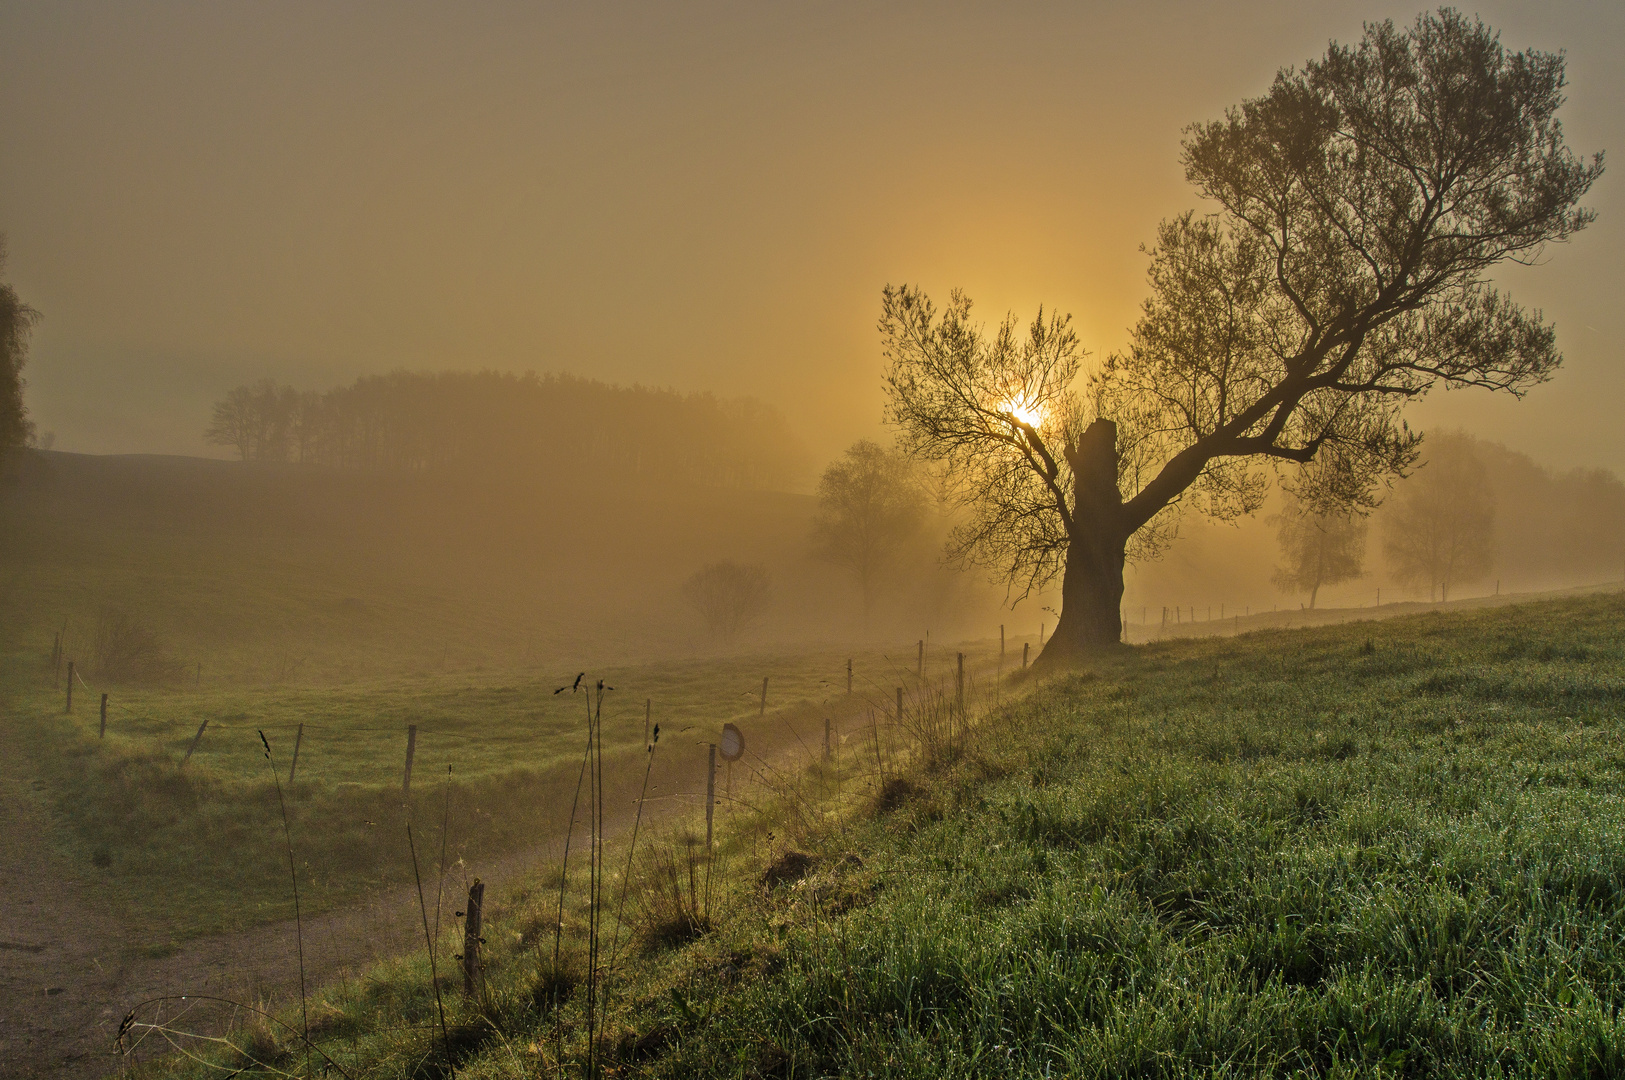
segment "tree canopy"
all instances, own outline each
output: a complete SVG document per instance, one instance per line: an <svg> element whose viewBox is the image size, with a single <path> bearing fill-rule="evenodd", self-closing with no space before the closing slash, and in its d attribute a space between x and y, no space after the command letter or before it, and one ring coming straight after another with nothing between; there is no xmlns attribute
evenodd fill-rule
<svg viewBox="0 0 1625 1080"><path fill-rule="evenodd" d="M1316 511L1288 493L1280 513L1273 516L1281 558L1272 576L1272 582L1285 593L1308 593L1308 608L1315 609L1320 588L1360 578L1363 573L1369 520L1364 514L1333 511Z"/></svg>
<svg viewBox="0 0 1625 1080"><path fill-rule="evenodd" d="M1119 640L1123 560L1156 552L1170 537L1182 506L1225 520L1260 509L1273 465L1298 498L1318 510L1375 505L1382 487L1415 464L1421 439L1401 417L1404 404L1440 384L1521 394L1549 378L1561 363L1553 327L1497 290L1486 276L1501 261L1532 261L1594 220L1579 203L1603 169L1601 155L1583 160L1567 147L1557 115L1566 85L1561 54L1508 51L1486 25L1446 8L1402 29L1390 22L1368 25L1358 45L1332 45L1323 57L1278 74L1268 93L1187 130L1183 153L1187 179L1216 212L1180 214L1162 224L1149 254L1149 293L1127 345L1080 378L1083 353L1065 317L1039 314L1023 336L1009 317L990 335L970 321L970 302L958 293L940 314L918 288L886 288L880 325L888 360L888 414L910 450L954 466L975 513L957 536L958 552L1030 590L1062 578L1063 612L1050 648L1060 657Z"/></svg>
<svg viewBox="0 0 1625 1080"><path fill-rule="evenodd" d="M1496 502L1486 467L1470 436L1458 431L1430 435L1425 465L1401 485L1382 516L1384 549L1391 577L1402 584L1429 588L1429 600L1449 601L1452 588L1484 580L1494 566Z"/></svg>
<svg viewBox="0 0 1625 1080"><path fill-rule="evenodd" d="M817 491L818 506L811 526L814 551L821 558L851 573L859 587L866 624L886 572L895 565L904 546L920 531L925 513L925 498L910 458L865 439L850 446L842 457L829 465L821 475Z"/></svg>
<svg viewBox="0 0 1625 1080"><path fill-rule="evenodd" d="M10 284L0 281L0 456L29 444L34 432L22 394L26 385L21 374L26 358L28 337L39 316L37 312L25 304ZM0 236L0 271L4 270L6 253L4 239Z"/></svg>

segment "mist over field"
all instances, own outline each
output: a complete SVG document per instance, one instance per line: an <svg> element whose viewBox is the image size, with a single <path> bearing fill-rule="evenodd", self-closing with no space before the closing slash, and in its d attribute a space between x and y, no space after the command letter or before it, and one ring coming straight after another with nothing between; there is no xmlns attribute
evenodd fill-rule
<svg viewBox="0 0 1625 1080"><path fill-rule="evenodd" d="M1418 10L1393 3L875 6L119 5L91 1L0 9L0 889L14 907L0 938L0 1077L523 1076L1625 1076L1625 758L1625 451L1620 197L1605 154L1625 136L1625 12L1583 3Z"/></svg>

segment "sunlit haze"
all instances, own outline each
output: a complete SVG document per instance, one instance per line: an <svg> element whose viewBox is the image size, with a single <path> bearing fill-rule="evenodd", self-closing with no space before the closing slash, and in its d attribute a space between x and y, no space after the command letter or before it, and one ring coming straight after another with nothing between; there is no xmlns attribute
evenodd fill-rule
<svg viewBox="0 0 1625 1080"><path fill-rule="evenodd" d="M1625 1L1353 0L870 2L0 1L0 890L0 1076L7 1080L238 1077L800 1077L1625 1076L1625 196Z"/></svg>
<svg viewBox="0 0 1625 1080"><path fill-rule="evenodd" d="M1144 245L1159 220L1195 205L1179 162L1181 130L1267 88L1276 70L1358 37L1363 19L1411 20L1416 4L1379 3L899 5L8 4L0 13L0 230L10 238L9 280L42 316L26 370L36 425L64 451L224 454L201 440L210 404L230 387L266 376L317 391L396 368L563 372L610 381L753 396L778 407L820 461L861 437L880 437L878 291L888 282L967 290L987 322L1045 307L1068 311L1095 358L1123 345L1145 291ZM1420 426L1461 425L1555 465L1625 466L1625 380L1617 376L1622 203L1612 174L1586 200L1601 216L1578 241L1501 275L1518 299L1555 320L1568 366L1523 402L1473 392L1434 393L1411 414ZM1567 50L1570 81L1565 133L1579 152L1625 147L1625 10L1615 3L1494 4L1474 8L1513 46Z"/></svg>

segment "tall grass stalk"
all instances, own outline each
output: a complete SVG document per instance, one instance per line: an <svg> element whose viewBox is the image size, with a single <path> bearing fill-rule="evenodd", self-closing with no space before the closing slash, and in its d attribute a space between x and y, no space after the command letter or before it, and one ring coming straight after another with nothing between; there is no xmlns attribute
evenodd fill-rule
<svg viewBox="0 0 1625 1080"><path fill-rule="evenodd" d="M408 820L406 827L418 896L431 969L431 978L443 1040L443 1050L448 1070L455 1074L455 1067L452 1061L450 1045L436 963L436 943L430 932L411 824Z"/></svg>
<svg viewBox="0 0 1625 1080"><path fill-rule="evenodd" d="M295 914L301 1012L306 1061L306 1074L310 1074L309 1045L309 1029L305 969L302 942L302 920L299 903L297 869L292 844L288 815L278 772L268 740L263 731L258 730L277 792L292 885Z"/></svg>
<svg viewBox="0 0 1625 1080"><path fill-rule="evenodd" d="M638 806L630 842L626 867L616 913L616 922L609 964L605 974L606 988L605 1010L608 1006L607 985L613 974L618 954L618 942L624 919L625 904L632 876L633 866L642 814L652 768L655 749L658 742L658 730L655 731L654 740L648 747L648 763L638 802Z"/></svg>
<svg viewBox="0 0 1625 1080"><path fill-rule="evenodd" d="M593 802L592 825L591 871L589 894L589 951L587 978L587 1080L596 1076L598 1067L597 1043L603 1019L597 1005L602 906L602 892L604 885L604 848L602 703L605 691L604 681L599 679L595 689L595 715L591 728L596 737L596 749L594 753L593 784L588 794Z"/></svg>
<svg viewBox="0 0 1625 1080"><path fill-rule="evenodd" d="M443 892L446 867L447 844L449 828L449 804L450 798L449 785L452 773L452 765L448 763L446 779L444 783L444 800L442 830L442 849L440 854L435 927L435 941L439 939L443 901Z"/></svg>
<svg viewBox="0 0 1625 1080"><path fill-rule="evenodd" d="M563 922L567 886L568 864L573 838L573 833L579 810L581 792L585 783L591 754L591 717L589 708L588 740L582 763L567 825L567 832L561 861L558 908L558 916L556 921L553 966L555 974L560 970Z"/></svg>

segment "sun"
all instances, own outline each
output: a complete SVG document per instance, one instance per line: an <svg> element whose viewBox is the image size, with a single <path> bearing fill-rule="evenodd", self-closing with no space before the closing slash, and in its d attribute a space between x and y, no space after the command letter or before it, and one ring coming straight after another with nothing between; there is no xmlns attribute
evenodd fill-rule
<svg viewBox="0 0 1625 1080"><path fill-rule="evenodd" d="M1020 401L1015 401L1004 404L1003 411L1015 417L1021 423L1036 428L1042 425L1042 414L1038 409Z"/></svg>

